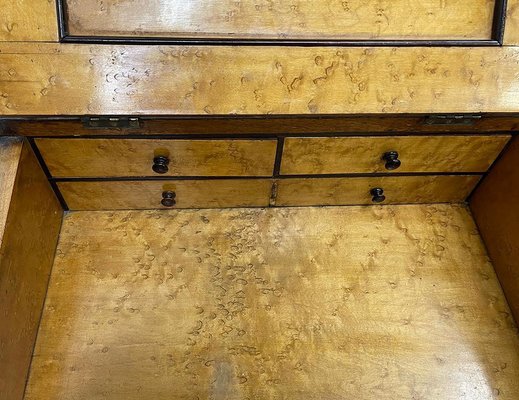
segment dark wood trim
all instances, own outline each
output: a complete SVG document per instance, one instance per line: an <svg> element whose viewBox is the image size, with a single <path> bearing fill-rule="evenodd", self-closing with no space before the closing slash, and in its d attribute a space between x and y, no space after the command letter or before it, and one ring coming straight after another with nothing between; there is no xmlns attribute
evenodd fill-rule
<svg viewBox="0 0 519 400"><path fill-rule="evenodd" d="M167 116L161 117L139 116L141 122L139 128L88 128L83 125L81 116L71 117L52 116L42 117L29 116L7 117L0 118L3 134L33 137L64 137L87 136L107 137L111 136L144 137L181 137L190 135L203 136L256 136L281 135L285 136L310 134L315 135L355 134L360 135L382 135L402 133L421 134L507 132L519 131L519 113L511 114L480 114L481 118L469 119L468 123L456 124L429 124L425 122L430 115L419 114L333 115L300 115L288 116L284 115L218 116Z"/></svg>
<svg viewBox="0 0 519 400"><path fill-rule="evenodd" d="M374 40L298 40L236 39L200 39L188 38L182 39L147 37L91 36L75 36L69 35L61 38L60 42L72 44L121 45L142 45L149 46L156 45L179 46L185 45L194 46L206 46L210 45L219 46L286 46L309 47L424 47L496 47L501 46L500 42L492 39L486 40Z"/></svg>
<svg viewBox="0 0 519 400"><path fill-rule="evenodd" d="M506 20L507 0L496 0L496 5L494 11L494 15L492 31L492 38L500 44L498 45L503 45L504 37L505 30Z"/></svg>

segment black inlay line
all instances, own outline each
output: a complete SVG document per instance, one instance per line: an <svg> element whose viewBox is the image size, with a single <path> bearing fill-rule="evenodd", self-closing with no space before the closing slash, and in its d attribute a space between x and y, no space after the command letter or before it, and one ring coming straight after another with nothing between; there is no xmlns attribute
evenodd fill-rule
<svg viewBox="0 0 519 400"><path fill-rule="evenodd" d="M422 47L489 47L502 45L497 41L492 39L486 40L389 40L385 41L381 40L355 40L279 40L257 39L203 39L187 38L183 39L144 37L93 36L66 36L61 39L62 43L94 44L103 45L119 44L122 45L163 45L180 46L184 45L197 46L267 46L308 47Z"/></svg>
<svg viewBox="0 0 519 400"><path fill-rule="evenodd" d="M67 13L65 9L66 5L66 0L58 0L56 1L57 13L58 23L58 27L59 41L63 41L64 38L68 36L66 20L66 13Z"/></svg>
<svg viewBox="0 0 519 400"><path fill-rule="evenodd" d="M280 173L282 159L284 147L285 137L278 137L277 147L276 150L275 163L274 168L273 175L275 178L279 177Z"/></svg>
<svg viewBox="0 0 519 400"><path fill-rule="evenodd" d="M320 46L327 47L333 46L368 47L467 47L494 46L502 46L506 14L506 0L496 0L493 19L491 39L485 40L317 40L295 39L238 39L184 38L150 37L98 36L79 36L70 35L67 20L66 0L57 0L58 25L60 42L67 43L109 44L144 45L204 45L227 46L289 46L312 47Z"/></svg>
<svg viewBox="0 0 519 400"><path fill-rule="evenodd" d="M401 177L447 176L483 176L484 172L421 172L399 173L383 173L355 173L333 174L313 174L289 175L267 176L135 176L113 177L57 177L49 178L54 182L111 182L140 181L144 182L149 181L173 181L196 180L249 180L272 179L316 179L339 178L368 178Z"/></svg>
<svg viewBox="0 0 519 400"><path fill-rule="evenodd" d="M496 0L495 5L493 21L492 32L492 38L497 41L499 45L503 45L504 34L505 32L506 18L507 0Z"/></svg>
<svg viewBox="0 0 519 400"><path fill-rule="evenodd" d="M51 186L56 196L64 211L68 211L69 208L59 189L50 172L38 148L34 142L33 138L26 138L32 150L36 157L38 162L41 167Z"/></svg>

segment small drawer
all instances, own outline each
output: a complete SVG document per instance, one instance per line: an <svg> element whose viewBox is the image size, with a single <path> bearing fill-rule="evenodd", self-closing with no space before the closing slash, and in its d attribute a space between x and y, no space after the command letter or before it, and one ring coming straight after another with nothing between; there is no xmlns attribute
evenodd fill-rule
<svg viewBox="0 0 519 400"><path fill-rule="evenodd" d="M285 175L364 173L400 172L422 172L431 173L454 172L477 173L485 172L500 153L510 138L510 135L495 135L479 136L426 136L360 137L304 138L285 138L281 169L281 173Z"/></svg>
<svg viewBox="0 0 519 400"><path fill-rule="evenodd" d="M471 175L442 175L440 176L398 176L370 177L336 178L288 178L277 181L277 191L276 206L339 205L396 204L401 203L456 203L464 201L468 196L479 180L481 176Z"/></svg>
<svg viewBox="0 0 519 400"><path fill-rule="evenodd" d="M50 172L53 177L134 177L157 176L271 176L273 172L277 144L277 140L177 140L159 139L155 140L145 139L58 139L42 138L35 141Z"/></svg>
<svg viewBox="0 0 519 400"><path fill-rule="evenodd" d="M123 209L190 208L261 207L269 205L272 181L267 179L218 179L214 180L162 180L140 181L88 181L62 182L58 183L58 187L67 204L71 210L100 210Z"/></svg>

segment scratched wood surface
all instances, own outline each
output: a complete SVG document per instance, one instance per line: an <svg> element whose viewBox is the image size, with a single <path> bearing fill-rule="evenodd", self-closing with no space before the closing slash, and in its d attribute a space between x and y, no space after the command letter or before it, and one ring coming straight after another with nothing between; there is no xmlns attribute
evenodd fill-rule
<svg viewBox="0 0 519 400"><path fill-rule="evenodd" d="M29 146L9 139L0 139L0 221L3 225L0 229L0 396L2 400L22 400L39 324L61 223L62 210L43 172ZM7 153L11 153L10 157L3 157ZM11 151L7 148L12 146Z"/></svg>
<svg viewBox="0 0 519 400"><path fill-rule="evenodd" d="M175 0L149 0L144 10L139 2L111 0L66 0L70 34L84 36L146 36L187 37L299 39L303 38L320 39L490 39L495 0L459 0L455 2L427 0L381 2L377 0L353 0L347 1L325 0L281 0L277 1L193 0L189 1Z"/></svg>
<svg viewBox="0 0 519 400"><path fill-rule="evenodd" d="M519 48L375 48L227 47L97 46L39 44L8 44L0 46L0 115L7 115L162 114L313 114L515 112L519 109Z"/></svg>
<svg viewBox="0 0 519 400"><path fill-rule="evenodd" d="M375 207L182 211L77 212L66 215L32 367L26 400L92 399L174 399L328 399L515 400L519 389L519 338L508 308L475 226L467 210L456 206L423 205Z"/></svg>
<svg viewBox="0 0 519 400"><path fill-rule="evenodd" d="M307 138L285 138L281 168L281 174L320 174L398 172L485 172L495 160L510 139L510 135L478 136L468 136L418 136L356 137L341 138L337 137ZM402 165L397 169L392 171L386 170L383 154L390 151L397 151Z"/></svg>
<svg viewBox="0 0 519 400"><path fill-rule="evenodd" d="M92 139L57 139L43 138L35 141L52 175L56 177L100 177L145 176L272 176L274 168L277 141L272 139L268 140L188 140ZM168 172L160 175L152 171L153 159L157 156L164 156L169 158Z"/></svg>
<svg viewBox="0 0 519 400"><path fill-rule="evenodd" d="M56 12L56 5L55 0L0 0L0 42L5 41L47 41L58 42L58 26Z"/></svg>

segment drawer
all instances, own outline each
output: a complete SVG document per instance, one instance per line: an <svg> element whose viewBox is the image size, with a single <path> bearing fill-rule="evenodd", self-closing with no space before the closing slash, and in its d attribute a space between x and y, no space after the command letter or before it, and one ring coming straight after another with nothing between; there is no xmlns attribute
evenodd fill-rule
<svg viewBox="0 0 519 400"><path fill-rule="evenodd" d="M42 138L35 141L50 172L55 177L108 177L167 176L271 176L273 172L277 144L277 140L208 140L126 139L58 139ZM153 170L156 157L163 157L168 160L157 163L162 169L160 174Z"/></svg>
<svg viewBox="0 0 519 400"><path fill-rule="evenodd" d="M268 206L272 187L272 181L265 179L218 179L214 180L171 180L135 181L102 181L62 182L58 183L58 187L71 210L99 210L122 209L147 209L166 208L161 203L164 192L171 192L175 193L174 199L176 203L172 208L211 208Z"/></svg>
<svg viewBox="0 0 519 400"><path fill-rule="evenodd" d="M468 196L479 180L481 176L471 175L459 175L453 176L444 175L440 176L398 176L339 178L288 178L277 181L277 191L276 206L319 205L355 205L374 204L372 190L376 188L381 188L386 199L380 204L413 203L455 203L464 201Z"/></svg>
<svg viewBox="0 0 519 400"><path fill-rule="evenodd" d="M500 153L510 138L510 135L497 135L477 136L404 136L382 137L342 137L320 138L285 138L281 169L281 173L287 175L322 174L400 172L425 172L429 173L452 172L470 172L477 173L486 171ZM399 164L392 161L390 156L384 161L384 156L390 152L396 152L401 165L394 170L388 169Z"/></svg>

